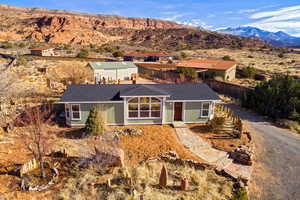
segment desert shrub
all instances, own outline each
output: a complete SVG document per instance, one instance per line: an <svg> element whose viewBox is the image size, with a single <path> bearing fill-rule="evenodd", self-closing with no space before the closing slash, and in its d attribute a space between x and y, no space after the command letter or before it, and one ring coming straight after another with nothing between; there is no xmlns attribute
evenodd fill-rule
<svg viewBox="0 0 300 200"><path fill-rule="evenodd" d="M230 59L232 58L228 55L225 55L222 59L226 61L232 61L234 59Z"/></svg>
<svg viewBox="0 0 300 200"><path fill-rule="evenodd" d="M180 55L181 57L182 58L184 59L187 58L187 54L183 52L182 51Z"/></svg>
<svg viewBox="0 0 300 200"><path fill-rule="evenodd" d="M282 120L278 120L277 123L282 126L289 129L294 131L300 134L300 123L296 121L291 120L281 119Z"/></svg>
<svg viewBox="0 0 300 200"><path fill-rule="evenodd" d="M247 192L245 188L240 188L237 193L236 196L235 194L231 200L248 200L249 199L248 196Z"/></svg>
<svg viewBox="0 0 300 200"><path fill-rule="evenodd" d="M243 68L241 72L244 77L253 79L257 73L256 69L253 67L250 66Z"/></svg>
<svg viewBox="0 0 300 200"><path fill-rule="evenodd" d="M117 50L119 51L116 51L112 53L113 57L120 57L124 56L124 51L123 51Z"/></svg>
<svg viewBox="0 0 300 200"><path fill-rule="evenodd" d="M215 131L223 127L225 122L225 118L223 117L215 117L209 122L209 126L213 132L214 131Z"/></svg>
<svg viewBox="0 0 300 200"><path fill-rule="evenodd" d="M21 66L26 66L28 62L27 58L23 57L21 57L17 59L16 64L18 66L23 65Z"/></svg>
<svg viewBox="0 0 300 200"><path fill-rule="evenodd" d="M282 53L278 54L279 59L280 58L283 58L285 56L283 55L285 54Z"/></svg>
<svg viewBox="0 0 300 200"><path fill-rule="evenodd" d="M186 76L194 78L195 76L196 78L196 72L193 68L179 67L177 68L177 72Z"/></svg>
<svg viewBox="0 0 300 200"><path fill-rule="evenodd" d="M242 104L243 106L254 110L261 114L268 116L276 120L279 119L290 119L295 121L300 119L299 115L300 111L300 83L291 77L287 75L282 75L280 76L274 76L271 80L263 82L256 86L254 90L250 92L242 98Z"/></svg>
<svg viewBox="0 0 300 200"><path fill-rule="evenodd" d="M21 48L25 48L26 46L26 44L22 42L17 45Z"/></svg>
<svg viewBox="0 0 300 200"><path fill-rule="evenodd" d="M13 48L15 46L11 43L7 42L3 44L2 47L2 48L7 49Z"/></svg>
<svg viewBox="0 0 300 200"><path fill-rule="evenodd" d="M93 107L91 110L87 120L85 128L85 132L91 135L98 136L103 135L104 131L104 124L101 118L99 110L97 107Z"/></svg>
<svg viewBox="0 0 300 200"><path fill-rule="evenodd" d="M89 51L85 49L81 49L79 53L78 52L77 57L82 58L87 58L89 55Z"/></svg>

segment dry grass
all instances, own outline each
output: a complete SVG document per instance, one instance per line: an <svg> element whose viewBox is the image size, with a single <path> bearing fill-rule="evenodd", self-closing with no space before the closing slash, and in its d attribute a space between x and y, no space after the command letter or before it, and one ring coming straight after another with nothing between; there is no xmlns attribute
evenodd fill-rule
<svg viewBox="0 0 300 200"><path fill-rule="evenodd" d="M174 129L168 125L139 125L135 126L126 126L126 128L137 128L142 129L143 133L141 136L121 136L120 146L125 152L125 161L126 165L132 165L136 164L142 160L146 159L146 158L155 156L162 152L175 151L181 158L190 159L197 161L202 161L198 157L189 152L179 141L176 134ZM112 129L124 128L124 126L120 127L116 126L108 127Z"/></svg>
<svg viewBox="0 0 300 200"><path fill-rule="evenodd" d="M235 149L239 146L248 144L249 142L247 135L243 134L242 133L241 139L237 138L233 138L227 134L221 133L212 133L207 125L199 124L190 124L188 125L190 129L190 130L200 137L203 138L211 143L214 148L228 152L232 151Z"/></svg>
<svg viewBox="0 0 300 200"><path fill-rule="evenodd" d="M100 175L90 170L84 171L68 181L68 182L61 191L59 196L64 200L73 199L107 199L111 200L120 199L142 199L148 200L152 199L163 200L175 199L182 197L183 199L192 200L200 199L205 200L213 200L228 199L232 197L233 182L225 177L218 176L214 171L210 170L201 171L190 167L172 164L160 161L155 162L149 162L138 166L130 167L117 168L110 174ZM168 184L166 188L160 188L158 185L160 171L163 165L167 166L169 176L168 180ZM187 191L183 191L179 190L180 181L183 176L187 178L190 186ZM111 187L107 187L106 180L111 179Z"/></svg>
<svg viewBox="0 0 300 200"><path fill-rule="evenodd" d="M238 66L252 66L256 68L270 73L274 72L279 73L285 73L290 72L291 75L296 75L300 76L300 58L299 54L293 53L286 53L283 58L280 58L278 52L270 53L255 51L243 50L221 49L211 49L207 50L184 51L191 57L196 58L215 59L219 59L226 55L228 55L233 59L239 63Z"/></svg>

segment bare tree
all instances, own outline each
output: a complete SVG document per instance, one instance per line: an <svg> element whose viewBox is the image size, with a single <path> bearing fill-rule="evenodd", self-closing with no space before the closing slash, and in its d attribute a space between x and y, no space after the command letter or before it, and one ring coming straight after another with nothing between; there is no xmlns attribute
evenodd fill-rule
<svg viewBox="0 0 300 200"><path fill-rule="evenodd" d="M67 85L70 84L83 84L87 82L85 81L91 82L93 81L91 69L86 66L76 64L74 65L62 65L56 68L57 69L53 72L51 72L49 78L53 78L52 79L63 83Z"/></svg>
<svg viewBox="0 0 300 200"><path fill-rule="evenodd" d="M22 86L18 76L17 74L9 70L5 69L0 69L0 97L3 97L8 98L13 96L17 96L22 92L22 88L25 86Z"/></svg>
<svg viewBox="0 0 300 200"><path fill-rule="evenodd" d="M49 132L46 125L49 123L52 118L48 104L47 106L41 107L27 108L23 114L23 115L18 118L17 123L19 125L26 126L27 129L29 134L28 135L24 135L24 140L25 144L30 152L31 152L34 158L38 161L40 168L40 173L42 178L45 178L44 161L44 157L45 157L50 144L51 139L49 135Z"/></svg>

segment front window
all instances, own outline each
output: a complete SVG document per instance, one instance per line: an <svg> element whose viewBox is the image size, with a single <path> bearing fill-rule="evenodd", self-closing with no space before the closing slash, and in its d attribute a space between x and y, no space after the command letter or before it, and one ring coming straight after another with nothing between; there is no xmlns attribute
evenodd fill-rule
<svg viewBox="0 0 300 200"><path fill-rule="evenodd" d="M74 104L72 105L71 106L71 114L72 120L79 120L81 119L80 112L80 105L78 104Z"/></svg>
<svg viewBox="0 0 300 200"><path fill-rule="evenodd" d="M208 117L209 115L209 113L210 103L202 103L201 113L201 117Z"/></svg>
<svg viewBox="0 0 300 200"><path fill-rule="evenodd" d="M161 99L154 97L135 97L128 100L128 118L160 118L161 116Z"/></svg>

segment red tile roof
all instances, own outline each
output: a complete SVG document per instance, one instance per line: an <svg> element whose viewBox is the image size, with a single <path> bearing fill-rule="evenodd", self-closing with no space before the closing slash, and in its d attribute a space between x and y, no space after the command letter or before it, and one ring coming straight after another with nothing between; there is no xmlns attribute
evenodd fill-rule
<svg viewBox="0 0 300 200"><path fill-rule="evenodd" d="M172 56L171 54L158 52L146 52L142 53L136 52L131 52L126 54L123 56L136 57L147 57L151 56L164 57L168 57Z"/></svg>
<svg viewBox="0 0 300 200"><path fill-rule="evenodd" d="M31 49L32 50L40 51L50 49L54 49L54 47L48 46L42 46L44 47L40 47Z"/></svg>
<svg viewBox="0 0 300 200"><path fill-rule="evenodd" d="M191 60L183 61L177 64L178 67L188 67L204 69L224 70L225 70L229 69L238 63L235 62L235 61L214 60L196 59Z"/></svg>

